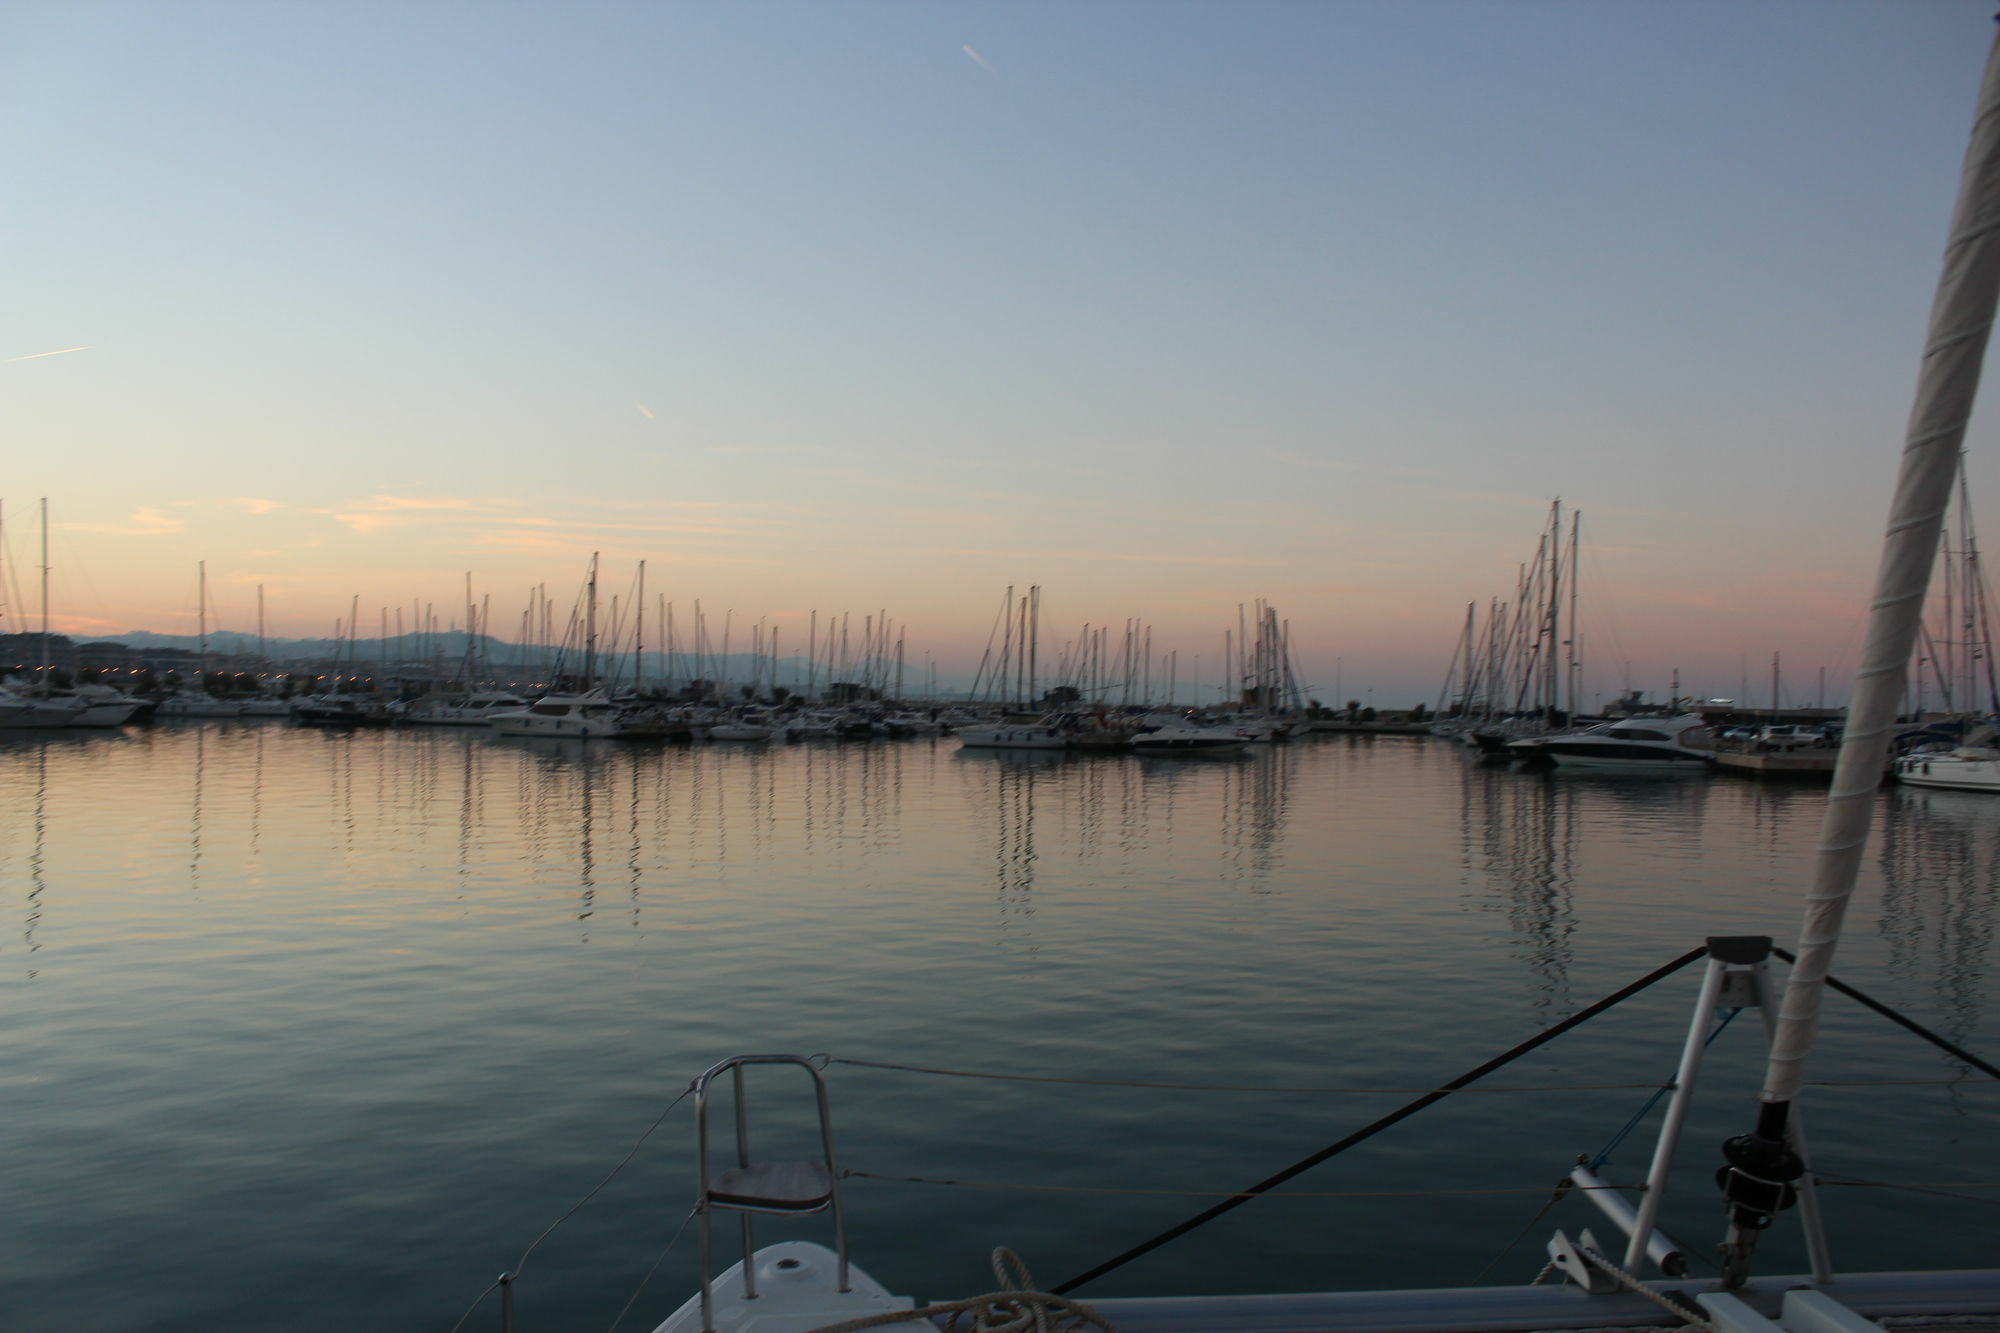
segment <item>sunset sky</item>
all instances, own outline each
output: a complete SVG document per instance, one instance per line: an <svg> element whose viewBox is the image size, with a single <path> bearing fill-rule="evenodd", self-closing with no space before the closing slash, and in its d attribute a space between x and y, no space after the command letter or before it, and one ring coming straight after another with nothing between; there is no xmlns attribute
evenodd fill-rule
<svg viewBox="0 0 2000 1333"><path fill-rule="evenodd" d="M349 606L459 605L467 570L509 633L533 583L566 601L595 549L618 587L644 557L653 591L797 628L809 612L888 610L948 670L974 666L1005 585L1041 584L1050 643L1087 623L1152 622L1155 652L1216 655L1239 602L1269 598L1291 622L1308 683L1403 703L1435 693L1468 601L1509 595L1553 496L1584 511L1584 636L1594 693L1635 685L1732 694L1781 650L1795 695L1825 666L1845 696L1993 9L1991 0L1911 3L1222 3L502 2L148 3L18 0L0 10L0 412L5 421L6 629L35 624L36 500L50 500L55 626L88 637L193 630L196 562L206 560L220 624L253 629L256 585L266 586L273 634L324 635ZM1973 497L2000 516L1990 411L1970 437Z"/></svg>

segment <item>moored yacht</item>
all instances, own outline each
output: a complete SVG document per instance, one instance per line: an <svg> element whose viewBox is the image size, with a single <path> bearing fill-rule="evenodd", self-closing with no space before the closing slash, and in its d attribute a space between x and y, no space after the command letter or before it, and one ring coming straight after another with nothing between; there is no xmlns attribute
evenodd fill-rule
<svg viewBox="0 0 2000 1333"><path fill-rule="evenodd" d="M1232 755L1242 753L1252 741L1240 728L1199 724L1191 720L1181 720L1150 731L1141 732L1130 737L1129 745L1135 754L1155 756Z"/></svg>
<svg viewBox="0 0 2000 1333"><path fill-rule="evenodd" d="M1049 714L1031 725L1006 723L986 726L962 727L956 732L963 748L1040 749L1066 749L1075 746L1083 725L1073 714Z"/></svg>
<svg viewBox="0 0 2000 1333"><path fill-rule="evenodd" d="M493 729L503 735L576 739L612 738L627 735L621 708L601 689L579 695L547 695L524 709L496 712L486 719Z"/></svg>
<svg viewBox="0 0 2000 1333"><path fill-rule="evenodd" d="M1561 766L1605 769L1697 772L1707 770L1714 762L1714 739L1700 715L1686 714L1670 718L1633 717L1579 731L1517 741L1508 747L1514 756L1531 761L1546 761Z"/></svg>
<svg viewBox="0 0 2000 1333"><path fill-rule="evenodd" d="M77 699L10 692L3 695L5 707L0 707L0 728L11 729L51 728L75 725L75 720L86 711L87 705Z"/></svg>
<svg viewBox="0 0 2000 1333"><path fill-rule="evenodd" d="M420 700L406 711L403 721L416 725L484 726L496 714L530 708L530 701L518 695L502 691L481 691L459 698L436 696Z"/></svg>
<svg viewBox="0 0 2000 1333"><path fill-rule="evenodd" d="M2000 792L2000 749L1980 746L1963 746L1944 752L1919 751L1896 759L1892 770L1897 781L1907 786L1948 790Z"/></svg>
<svg viewBox="0 0 2000 1333"><path fill-rule="evenodd" d="M784 736L784 728L769 715L760 710L745 709L732 716L725 716L706 728L704 736L709 741L766 742Z"/></svg>
<svg viewBox="0 0 2000 1333"><path fill-rule="evenodd" d="M100 684L82 684L65 694L83 709L66 725L87 728L116 728L128 722L146 706L145 701Z"/></svg>
<svg viewBox="0 0 2000 1333"><path fill-rule="evenodd" d="M242 705L234 701L219 699L201 691L183 691L160 702L154 710L154 716L161 718L234 718L242 715Z"/></svg>
<svg viewBox="0 0 2000 1333"><path fill-rule="evenodd" d="M6 709L6 717L16 719L13 724L19 726L90 728L114 728L122 725L147 706L145 701L100 684L89 683L70 688L41 690L10 679L0 691L20 705ZM0 725L6 725L5 719L0 717Z"/></svg>
<svg viewBox="0 0 2000 1333"><path fill-rule="evenodd" d="M295 721L304 725L327 727L387 726L397 719L390 704L372 696L348 694L329 694L315 697L303 697L294 701L292 715Z"/></svg>

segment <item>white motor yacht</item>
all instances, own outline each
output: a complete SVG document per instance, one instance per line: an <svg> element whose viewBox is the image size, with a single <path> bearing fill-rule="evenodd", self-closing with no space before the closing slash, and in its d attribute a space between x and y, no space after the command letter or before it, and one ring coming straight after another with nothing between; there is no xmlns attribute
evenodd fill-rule
<svg viewBox="0 0 2000 1333"><path fill-rule="evenodd" d="M2000 792L2000 749L1978 746L1962 747L1942 752L1916 752L1897 759L1892 770L1898 782L1908 786L1948 790Z"/></svg>
<svg viewBox="0 0 2000 1333"><path fill-rule="evenodd" d="M154 710L154 716L161 718L234 718L242 715L242 705L234 701L218 699L203 692L190 692L178 693L160 702Z"/></svg>
<svg viewBox="0 0 2000 1333"><path fill-rule="evenodd" d="M768 742L783 735L783 728L760 713L748 712L732 718L725 718L709 726L704 734L707 740L726 742Z"/></svg>
<svg viewBox="0 0 2000 1333"><path fill-rule="evenodd" d="M610 700L602 690L580 695L548 695L523 709L492 713L486 721L502 735L575 739L616 738L627 734L622 708Z"/></svg>
<svg viewBox="0 0 2000 1333"><path fill-rule="evenodd" d="M1228 729L1248 743L1268 743L1288 739L1295 731L1295 724L1288 719L1250 713L1214 714L1215 725Z"/></svg>
<svg viewBox="0 0 2000 1333"><path fill-rule="evenodd" d="M46 699L72 706L77 710L65 721L40 725L58 725L75 728L115 728L121 726L146 706L145 701L101 684L87 683L68 689L53 690L44 695L17 689L13 691L32 699Z"/></svg>
<svg viewBox="0 0 2000 1333"><path fill-rule="evenodd" d="M1508 747L1514 756L1532 761L1545 760L1558 766L1633 771L1706 771L1714 762L1714 738L1700 715L1686 714L1670 718L1635 717L1574 732L1517 741Z"/></svg>
<svg viewBox="0 0 2000 1333"><path fill-rule="evenodd" d="M1130 745L1135 754L1154 756L1168 755L1180 756L1233 755L1245 751L1252 740L1233 727L1201 726L1181 722L1131 736Z"/></svg>
<svg viewBox="0 0 2000 1333"><path fill-rule="evenodd" d="M1074 747L1082 726L1073 714L1049 714L1032 725L1006 724L959 728L957 734L963 748L972 748L1059 750Z"/></svg>
<svg viewBox="0 0 2000 1333"><path fill-rule="evenodd" d="M786 735L791 740L832 738L839 735L846 718L836 710L815 710L798 714L786 724Z"/></svg>
<svg viewBox="0 0 2000 1333"><path fill-rule="evenodd" d="M0 696L5 706L0 708L0 729L60 728L75 725L75 720L86 711L88 705L73 698L35 695L9 692Z"/></svg>
<svg viewBox="0 0 2000 1333"><path fill-rule="evenodd" d="M419 700L408 709L402 720L415 725L485 726L494 715L531 708L531 700L505 691L476 692L460 698L434 697Z"/></svg>

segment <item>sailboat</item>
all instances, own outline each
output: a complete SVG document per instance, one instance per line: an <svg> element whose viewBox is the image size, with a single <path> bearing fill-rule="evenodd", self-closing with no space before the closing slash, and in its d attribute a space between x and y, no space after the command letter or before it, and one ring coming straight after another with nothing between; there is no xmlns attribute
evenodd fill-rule
<svg viewBox="0 0 2000 1333"><path fill-rule="evenodd" d="M1464 648L1464 704L1468 709L1475 691L1484 691L1484 712L1476 722L1453 729L1465 742L1489 754L1506 754L1516 742L1546 737L1561 730L1575 714L1580 667L1576 626L1579 571L1580 514L1571 513L1566 537L1562 501L1551 502L1549 518L1532 561L1522 567L1514 602L1493 604L1484 659L1476 661L1470 641L1472 626L1469 611Z"/></svg>
<svg viewBox="0 0 2000 1333"><path fill-rule="evenodd" d="M48 594L48 541L47 500L41 500L42 529L40 662L35 685L17 689L10 680L6 689L0 689L0 729L27 729L58 728L80 725L90 706L65 693L59 693L51 689L50 632ZM136 709L136 705L117 719L120 723Z"/></svg>
<svg viewBox="0 0 2000 1333"><path fill-rule="evenodd" d="M1944 585L1935 625L1919 624L1920 646L1916 668L1919 718L1923 718L1923 695L1926 679L1935 684L1949 721L1938 725L1959 729L1964 743L1916 749L1897 758L1891 772L1901 784L1921 788L2000 793L2000 736L1994 729L2000 721L2000 681L1996 681L1989 599L1973 528L1966 482L1961 473L1957 496L1957 543L1947 531L1940 553Z"/></svg>
<svg viewBox="0 0 2000 1333"><path fill-rule="evenodd" d="M624 707L611 698L608 690L596 685L598 554L591 555L585 590L584 657L581 685L574 693L550 693L523 707L490 711L484 720L500 735L574 740L616 738L632 735Z"/></svg>
<svg viewBox="0 0 2000 1333"><path fill-rule="evenodd" d="M241 705L233 701L217 699L206 691L208 657L206 579L205 560L198 563L198 621L199 663L196 682L193 687L185 687L156 706L154 716L162 718L198 718L239 717L243 711Z"/></svg>
<svg viewBox="0 0 2000 1333"><path fill-rule="evenodd" d="M240 701L240 716L247 718L286 718L292 715L292 705L286 700L269 693L271 687L267 679L260 674L263 692L259 697ZM261 667L267 663L264 584L257 587L258 629L258 659Z"/></svg>

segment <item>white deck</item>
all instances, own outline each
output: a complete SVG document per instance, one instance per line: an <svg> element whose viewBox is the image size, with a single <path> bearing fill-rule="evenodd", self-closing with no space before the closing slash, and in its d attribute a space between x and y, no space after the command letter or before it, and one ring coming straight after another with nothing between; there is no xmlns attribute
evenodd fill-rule
<svg viewBox="0 0 2000 1333"><path fill-rule="evenodd" d="M743 1264L739 1262L717 1276L713 1287L715 1327L733 1333L797 1333L867 1315L914 1308L913 1298L893 1296L857 1266L849 1265L849 1292L836 1291L836 1254L822 1246L807 1242L785 1242L757 1249L756 1298L745 1297ZM700 1294L696 1294L656 1328L655 1333L698 1333L702 1326ZM884 1327L914 1333L938 1333L933 1325L916 1319Z"/></svg>

